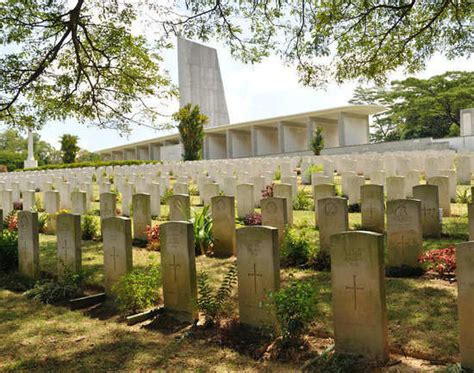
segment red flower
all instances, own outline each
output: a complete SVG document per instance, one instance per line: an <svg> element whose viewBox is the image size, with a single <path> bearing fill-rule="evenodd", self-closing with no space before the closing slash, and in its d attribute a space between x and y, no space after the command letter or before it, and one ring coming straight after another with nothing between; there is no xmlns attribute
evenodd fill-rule
<svg viewBox="0 0 474 373"><path fill-rule="evenodd" d="M159 225L156 225L152 227L147 225L146 231L148 246L147 244L147 249L152 250L156 250L158 251L160 247L160 229Z"/></svg>
<svg viewBox="0 0 474 373"><path fill-rule="evenodd" d="M248 226L257 225L262 225L262 218L261 214L257 212L252 212L254 213L247 214L244 219L244 224Z"/></svg>
<svg viewBox="0 0 474 373"><path fill-rule="evenodd" d="M455 272L456 268L456 248L453 246L449 246L448 248L432 250L425 253L420 256L418 260L421 263L426 263L429 271L430 270L437 272L440 277L444 277L447 274Z"/></svg>

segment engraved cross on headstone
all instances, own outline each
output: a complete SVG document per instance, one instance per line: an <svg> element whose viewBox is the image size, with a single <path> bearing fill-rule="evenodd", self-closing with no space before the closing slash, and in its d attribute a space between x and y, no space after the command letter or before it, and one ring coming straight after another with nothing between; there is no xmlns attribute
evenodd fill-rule
<svg viewBox="0 0 474 373"><path fill-rule="evenodd" d="M116 271L116 260L119 256L118 254L117 256L116 249L115 245L113 245L113 254L110 255L111 258L112 256L114 263L114 271Z"/></svg>
<svg viewBox="0 0 474 373"><path fill-rule="evenodd" d="M372 202L370 202L369 205L369 212L370 218L373 218L373 211Z"/></svg>
<svg viewBox="0 0 474 373"><path fill-rule="evenodd" d="M403 234L401 237L400 248L402 253L403 252L405 248L405 238Z"/></svg>
<svg viewBox="0 0 474 373"><path fill-rule="evenodd" d="M63 262L64 260L63 266L66 266L67 264L67 240L64 240L63 245Z"/></svg>
<svg viewBox="0 0 474 373"><path fill-rule="evenodd" d="M249 273L248 276L252 276L254 279L254 289L256 295L257 293L257 277L262 277L262 274L258 274L256 270L256 264L254 264L253 267L253 273Z"/></svg>
<svg viewBox="0 0 474 373"><path fill-rule="evenodd" d="M168 265L172 267L173 267L174 273L174 279L176 285L177 277L177 268L182 266L178 264L176 264L176 259L174 254L173 256L173 263Z"/></svg>
<svg viewBox="0 0 474 373"><path fill-rule="evenodd" d="M429 209L427 209L426 206L423 205L422 209L421 209L423 213L423 217L425 221L427 218L427 211L431 210Z"/></svg>
<svg viewBox="0 0 474 373"><path fill-rule="evenodd" d="M364 290L364 288L362 287L357 287L356 278L358 276L354 275L353 276L353 286L346 286L346 290L353 290L354 302L354 310L357 310L357 290Z"/></svg>

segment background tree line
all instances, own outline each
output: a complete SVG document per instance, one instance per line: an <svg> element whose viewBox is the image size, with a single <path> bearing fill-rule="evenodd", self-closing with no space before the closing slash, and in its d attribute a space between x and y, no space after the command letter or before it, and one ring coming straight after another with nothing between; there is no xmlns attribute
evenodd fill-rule
<svg viewBox="0 0 474 373"><path fill-rule="evenodd" d="M454 71L431 77L427 79L419 79L411 77L400 81L392 81L389 86L365 88L357 87L349 103L356 104L376 104L385 106L388 110L382 113L374 115L372 123L371 142L390 141L428 137L438 138L460 136L460 110L474 107L474 72Z"/></svg>
<svg viewBox="0 0 474 373"><path fill-rule="evenodd" d="M96 154L88 151L84 149L80 149L78 145L78 137L73 135L66 134L61 137L61 150L56 149L46 141L41 140L39 134L34 134L34 150L35 158L38 162L38 166L43 166L53 164L81 162L97 161L100 157ZM19 130L13 129L8 129L0 133L0 165L5 165L9 171L23 168L23 163L27 157L28 152L27 147L27 136L22 134Z"/></svg>

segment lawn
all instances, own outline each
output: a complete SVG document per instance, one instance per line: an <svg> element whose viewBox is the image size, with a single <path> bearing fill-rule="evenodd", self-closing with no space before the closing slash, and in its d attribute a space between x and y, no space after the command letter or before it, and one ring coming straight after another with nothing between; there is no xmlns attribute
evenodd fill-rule
<svg viewBox="0 0 474 373"><path fill-rule="evenodd" d="M110 304L103 306L110 311L71 311L63 307L38 304L17 293L6 290L0 290L0 334L3 338L0 348L0 371L102 371L125 370L154 370L159 369L204 371L255 370L290 371L299 369L303 361L277 362L257 360L220 340L216 335L176 332L147 328L142 325L128 326ZM456 285L442 280L426 278L386 278L390 349L392 353L435 362L445 365L458 360L458 326L456 300L457 291ZM318 290L317 317L306 336L314 354L323 350L332 344L331 280L330 273L298 268L281 268L282 287L291 278L311 281ZM439 240L425 240L424 249L441 248L466 240L467 230L466 205L452 204L453 217L443 219L443 237ZM83 241L83 267L86 274L86 288L89 293L100 291L103 281L103 255L101 242ZM210 277L214 287L219 285L233 259L218 259L201 256L196 259L197 272L205 271ZM54 236L40 235L40 260L43 277L51 276L56 270L56 245ZM314 214L310 211L294 211L295 226L302 234L306 235L317 249L318 232L314 227ZM133 247L133 267L143 267L152 262L160 263L160 254L143 248ZM228 321L234 319L238 314L235 288L223 318ZM350 229L356 228L360 223L360 213L350 213ZM167 206L162 206L162 218L153 224L160 224L168 213ZM6 287L0 281L0 289ZM93 209L99 208L95 201Z"/></svg>

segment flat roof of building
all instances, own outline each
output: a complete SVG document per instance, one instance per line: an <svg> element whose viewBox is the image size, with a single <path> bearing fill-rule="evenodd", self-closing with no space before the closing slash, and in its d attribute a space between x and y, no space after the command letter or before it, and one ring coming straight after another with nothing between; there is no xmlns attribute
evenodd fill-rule
<svg viewBox="0 0 474 373"><path fill-rule="evenodd" d="M337 120L340 113L345 113L359 115L371 115L386 111L385 107L378 105L348 105L332 108L324 109L288 115L243 122L204 128L204 133L217 133L231 129L240 129L256 125L261 126L270 125L279 122L288 122L301 121L310 118L317 118L331 120ZM175 133L133 143L128 143L114 147L96 151L96 153L109 153L115 151L119 151L127 149L170 140L179 140L179 134Z"/></svg>

